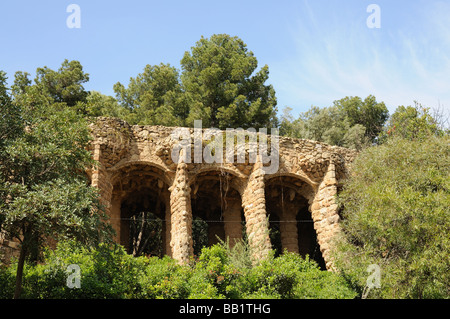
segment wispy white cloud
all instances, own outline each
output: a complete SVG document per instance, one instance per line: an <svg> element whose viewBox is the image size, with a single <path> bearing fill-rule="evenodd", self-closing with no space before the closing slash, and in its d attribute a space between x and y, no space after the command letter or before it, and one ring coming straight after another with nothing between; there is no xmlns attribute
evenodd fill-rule
<svg viewBox="0 0 450 319"><path fill-rule="evenodd" d="M411 30L405 29L410 22L404 24L400 21L380 29L370 29L366 27L364 13L350 21L316 13L307 1L304 1L304 12L292 28L292 38L295 43L296 51L290 58L278 63L273 68L279 92L287 97L295 111L301 112L313 105L324 106L331 105L332 101L347 96L359 96L364 97L370 94L375 95L379 101L384 101L392 112L399 105L410 105L415 100L434 108L438 103L450 109L450 25L448 21L450 14L450 3L436 2L416 12L407 19L416 19L421 25L417 29Z"/></svg>

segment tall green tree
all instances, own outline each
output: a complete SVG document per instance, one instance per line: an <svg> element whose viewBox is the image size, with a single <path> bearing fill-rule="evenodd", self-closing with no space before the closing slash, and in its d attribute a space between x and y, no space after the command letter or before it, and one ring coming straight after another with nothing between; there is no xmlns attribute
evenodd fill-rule
<svg viewBox="0 0 450 319"><path fill-rule="evenodd" d="M44 89L44 83L53 86L39 76L32 86L24 73L17 73L14 90L14 99L2 98L1 109L2 118L5 122L18 123L11 134L6 126L1 126L0 136L11 136L1 148L0 175L0 210L1 230L9 238L18 240L21 244L16 279L15 299L20 296L23 269L27 256L37 256L41 247L51 238L57 240L67 238L75 238L83 242L93 244L102 239L108 239L112 229L104 221L105 217L102 212L98 198L98 191L89 185L85 171L95 164L87 147L90 140L90 133L86 122L73 106L83 102L84 94L78 95L85 89L70 90L74 96L66 92L60 96ZM46 69L46 73L51 74L53 78L59 78L59 73L66 73L64 66L57 72ZM20 111L8 112L12 105ZM0 92L7 91L3 81ZM78 64L64 61L63 66ZM70 105L65 102L70 100Z"/></svg>
<svg viewBox="0 0 450 319"><path fill-rule="evenodd" d="M376 142L377 137L382 130L385 123L389 116L389 112L383 101L378 103L373 95L370 95L363 100L359 97L346 97L340 100L334 101L334 105L347 120L350 128L357 124L361 125L365 127L365 135L369 138L371 142Z"/></svg>
<svg viewBox="0 0 450 319"><path fill-rule="evenodd" d="M282 111L279 121L280 119L279 131L280 135L285 136L297 138L301 138L304 131L304 123L298 117L296 120L292 114L292 108L285 106Z"/></svg>
<svg viewBox="0 0 450 319"><path fill-rule="evenodd" d="M129 115L130 111L126 108L122 107L114 97L105 95L97 91L90 91L87 97L86 102L86 112L88 116L95 117L104 116L109 117L113 117L125 119Z"/></svg>
<svg viewBox="0 0 450 319"><path fill-rule="evenodd" d="M184 125L189 112L189 108L182 91L179 81L179 74L177 70L168 64L162 64L156 65L147 65L142 73L138 74L135 78L131 78L127 88L119 82L114 85L114 89L118 102L130 113L124 117L130 124L165 125L169 126Z"/></svg>
<svg viewBox="0 0 450 319"><path fill-rule="evenodd" d="M339 269L361 287L365 287L365 293L368 297L383 298L450 298L450 277L449 273L450 261L450 239L448 235L450 230L450 146L449 136L439 137L430 134L426 139L414 140L397 137L391 138L381 145L365 149L358 157L352 167L352 176L346 183L339 197L342 208L343 221L341 225L344 235L337 251L336 260ZM381 275L379 288L366 286L371 273L367 272L369 265L378 265Z"/></svg>
<svg viewBox="0 0 450 319"><path fill-rule="evenodd" d="M399 106L389 119L383 132L380 133L380 137L383 141L391 137L400 137L412 140L428 139L430 135L440 136L445 134L445 130L441 128L436 118L430 113L430 109L423 106L419 103L415 101L414 106Z"/></svg>
<svg viewBox="0 0 450 319"><path fill-rule="evenodd" d="M183 87L191 106L187 124L192 125L194 120L202 119L204 126L216 127L220 129L241 127L246 128L251 127L255 128L272 126L276 124L276 100L274 87L265 84L269 76L269 69L267 65L256 71L258 65L257 60L253 53L247 49L247 45L237 37L232 37L226 34L215 34L209 38L202 37L190 51L186 51L181 61L182 72L181 77Z"/></svg>
<svg viewBox="0 0 450 319"><path fill-rule="evenodd" d="M75 60L70 61L65 59L58 70L51 69L46 66L37 68L34 83L30 80L30 73L20 71L16 72L14 83L12 87L12 94L17 105L25 105L29 108L24 111L33 111L34 108L38 108L44 104L48 106L54 103L59 103L72 108L81 114L86 114L86 103L89 92L85 90L83 84L89 81L89 74L85 73L80 62Z"/></svg>
<svg viewBox="0 0 450 319"><path fill-rule="evenodd" d="M285 109L280 126L280 134L292 137L309 139L323 142L332 145L347 147L359 150L370 145L370 141L366 134L366 128L362 125L358 123L351 125L352 121L348 118L347 114L337 107L333 106L322 108L312 106L307 112L301 113L296 120L290 114L289 109Z"/></svg>
<svg viewBox="0 0 450 319"><path fill-rule="evenodd" d="M80 62L75 60L69 61L66 58L57 72L47 67L37 68L35 81L37 88L46 93L52 98L54 102L62 102L67 104L67 106L73 107L81 102L85 102L88 94L83 85L85 83L89 81L89 74L85 73Z"/></svg>
<svg viewBox="0 0 450 319"><path fill-rule="evenodd" d="M0 150L5 146L8 141L16 136L23 129L23 125L20 116L20 107L12 103L12 100L7 88L6 83L7 77L5 72L0 70L0 103L1 107L0 126Z"/></svg>
<svg viewBox="0 0 450 319"><path fill-rule="evenodd" d="M301 114L300 117L304 124L303 136L308 139L320 141L334 145L342 146L343 142L343 137L349 126L347 119L343 115L336 107L321 108L313 106L306 112Z"/></svg>

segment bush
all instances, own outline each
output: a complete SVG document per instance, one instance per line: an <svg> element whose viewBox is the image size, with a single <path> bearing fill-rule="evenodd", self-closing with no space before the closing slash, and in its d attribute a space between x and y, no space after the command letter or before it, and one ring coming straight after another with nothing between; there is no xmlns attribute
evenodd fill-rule
<svg viewBox="0 0 450 319"><path fill-rule="evenodd" d="M310 260L308 256L304 259L297 254L284 252L280 257L263 260L260 265L258 265L249 270L246 275L241 277L240 288L243 293L243 298L294 298L298 299L311 298L354 298L357 294L349 285L346 281L337 274L321 270L315 262Z"/></svg>
<svg viewBox="0 0 450 319"><path fill-rule="evenodd" d="M234 265L230 263L229 252L224 245L214 245L214 246L202 249L201 254L193 269L193 276L191 280L193 290L191 294L191 298L199 298L203 297L216 298L239 298L239 292L235 289L234 284L235 280L240 276L240 272Z"/></svg>
<svg viewBox="0 0 450 319"><path fill-rule="evenodd" d="M360 154L353 165L353 175L347 182L339 197L342 207L344 237L341 241L336 257L338 267L362 291L369 275L366 268L372 264L377 264L381 269L381 289L373 289L367 297L382 298L450 298L450 275L448 271L450 264L450 242L448 234L450 227L449 209L450 205L450 158L449 137L438 137L431 135L426 140L414 141L401 138L393 138L380 146L367 149Z"/></svg>
<svg viewBox="0 0 450 319"><path fill-rule="evenodd" d="M14 267L6 267L2 265L0 265L0 299L7 299L12 297L14 293L15 273L16 273Z"/></svg>
<svg viewBox="0 0 450 319"><path fill-rule="evenodd" d="M265 260L258 265L251 266L247 247L242 243L237 245L232 249L225 243L202 249L199 258L188 265L180 265L174 260L168 257L133 257L127 254L122 246L102 244L95 248L86 248L75 242L61 242L55 251L46 250L43 264L26 265L24 272L22 298L29 298L153 298L173 299L178 298L212 298L216 299L229 298L235 299L244 298L353 298L357 293L337 274L320 270L316 263L293 253L285 253L278 257ZM0 269L0 298L11 298L14 290L15 270L16 264L12 263L11 267ZM77 264L81 270L80 288L70 288L66 285L68 276L67 266Z"/></svg>
<svg viewBox="0 0 450 319"><path fill-rule="evenodd" d="M34 266L28 266L24 272L23 293L23 298L131 298L141 291L137 279L144 275L148 260L140 257L134 258L126 253L123 247L115 245L100 244L96 249L89 249L72 242L61 242L55 251L46 251L45 263ZM79 265L81 272L81 289L70 288L66 285L68 276L67 267L73 264Z"/></svg>

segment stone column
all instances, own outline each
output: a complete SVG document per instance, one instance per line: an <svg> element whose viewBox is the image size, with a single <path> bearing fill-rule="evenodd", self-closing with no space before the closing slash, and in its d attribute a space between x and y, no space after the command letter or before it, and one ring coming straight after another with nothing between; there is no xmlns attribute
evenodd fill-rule
<svg viewBox="0 0 450 319"><path fill-rule="evenodd" d="M169 189L170 193L171 225L171 236L170 245L172 253L172 257L182 263L186 263L193 254L192 225L192 213L190 195L191 188L188 184L188 178L187 165L181 161L177 167L175 179L172 185Z"/></svg>
<svg viewBox="0 0 450 319"><path fill-rule="evenodd" d="M266 211L265 198L265 193L264 189L265 185L264 180L264 172L262 169L262 163L259 161L254 164L252 173L251 173L242 197L242 205L244 209L244 214L246 221L246 231L254 262L256 262L267 257L271 248L268 223Z"/></svg>
<svg viewBox="0 0 450 319"><path fill-rule="evenodd" d="M224 222L225 238L229 240L230 247L234 247L235 243L242 239L242 235L241 212L241 201L237 199L227 199L226 203L226 207L225 207L223 216Z"/></svg>
<svg viewBox="0 0 450 319"><path fill-rule="evenodd" d="M171 211L170 204L166 203L165 214L165 235L164 233L165 239L165 254L171 257L174 255L172 255L171 240ZM170 203L170 200L166 202Z"/></svg>
<svg viewBox="0 0 450 319"><path fill-rule="evenodd" d="M312 216L314 223L314 227L316 231L318 243L323 257L325 261L327 270L333 270L333 263L331 255L331 250L332 240L336 234L340 231L338 209L335 196L337 195L337 183L335 175L335 163L331 160L326 173L322 181L319 186L311 208Z"/></svg>
<svg viewBox="0 0 450 319"><path fill-rule="evenodd" d="M281 240L283 252L286 248L290 253L291 252L299 253L297 222L296 218L297 210L294 204L287 200L283 203L280 218L280 224Z"/></svg>
<svg viewBox="0 0 450 319"><path fill-rule="evenodd" d="M99 189L100 197L100 203L103 205L106 215L111 217L111 202L112 196L113 186L110 180L110 177L100 160L101 160L101 145L97 143L94 146L93 159L98 162L98 166L93 169L91 179L91 185Z"/></svg>
<svg viewBox="0 0 450 319"><path fill-rule="evenodd" d="M207 222L208 226L208 243L210 246L218 243L219 241L217 237L219 237L222 241L224 238L224 226L222 222L220 221L215 221L211 222Z"/></svg>
<svg viewBox="0 0 450 319"><path fill-rule="evenodd" d="M116 233L114 239L115 242L118 243L123 244L122 240L121 239L121 229L122 225L121 220L121 205L122 201L120 195L115 192L112 196L110 210L109 217L110 215L110 223ZM127 241L128 243L128 239L127 237Z"/></svg>

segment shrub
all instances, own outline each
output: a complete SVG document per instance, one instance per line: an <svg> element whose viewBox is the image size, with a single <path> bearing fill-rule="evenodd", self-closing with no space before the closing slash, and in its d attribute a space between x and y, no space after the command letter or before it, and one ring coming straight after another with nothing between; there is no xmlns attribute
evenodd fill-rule
<svg viewBox="0 0 450 319"><path fill-rule="evenodd" d="M354 298L357 294L344 279L337 274L320 270L317 264L308 257L303 258L297 254L285 252L277 258L266 259L259 265L252 268L246 275L241 278L240 288L243 292L243 298L297 298L301 299L306 298Z"/></svg>
<svg viewBox="0 0 450 319"><path fill-rule="evenodd" d="M15 284L14 286L15 281L15 277L16 271L15 267L8 267L1 265L0 266L0 299L5 299L12 298L14 292Z"/></svg>
<svg viewBox="0 0 450 319"><path fill-rule="evenodd" d="M342 207L344 237L342 239L336 257L338 268L362 290L369 275L366 268L372 264L377 264L381 269L381 289L372 289L368 297L380 298L450 298L450 280L449 269L450 242L448 234L450 227L449 209L450 205L450 158L449 137L438 137L431 135L426 139L413 141L401 138L392 138L381 146L369 148L360 154L353 165L353 173L339 196Z"/></svg>
<svg viewBox="0 0 450 319"><path fill-rule="evenodd" d="M180 265L174 260L168 257L133 257L127 254L122 246L102 244L95 248L86 248L75 242L60 242L55 250L45 252L43 263L35 265L27 265L24 270L23 298L153 298L173 299L178 298L212 298L216 299L227 298L351 298L357 295L343 278L336 274L320 270L315 262L292 253L285 253L278 257L272 257L255 266L249 264L248 248L243 243L234 250L224 243L202 249L199 258L188 265ZM11 298L14 290L15 270L16 264L12 263L11 267L0 269L0 298ZM77 264L81 270L81 288L69 288L66 284L68 276L67 266Z"/></svg>
<svg viewBox="0 0 450 319"><path fill-rule="evenodd" d="M238 293L234 288L234 281L240 276L240 272L234 265L230 263L229 253L224 245L215 245L213 246L202 249L201 254L193 270L193 283L198 283L199 279L208 284L203 288L210 293L207 294L199 293L197 288L202 286L200 285L191 285L194 289L192 297L197 298L204 295L206 296L218 298L238 298Z"/></svg>
<svg viewBox="0 0 450 319"><path fill-rule="evenodd" d="M74 242L61 242L55 251L46 251L45 263L27 267L24 273L24 286L23 297L28 298L131 298L140 292L141 288L137 279L144 275L148 260L142 257L134 258L126 253L122 246L101 244L96 249L88 249ZM70 288L66 285L68 276L67 267L73 264L79 265L81 272L81 289Z"/></svg>

